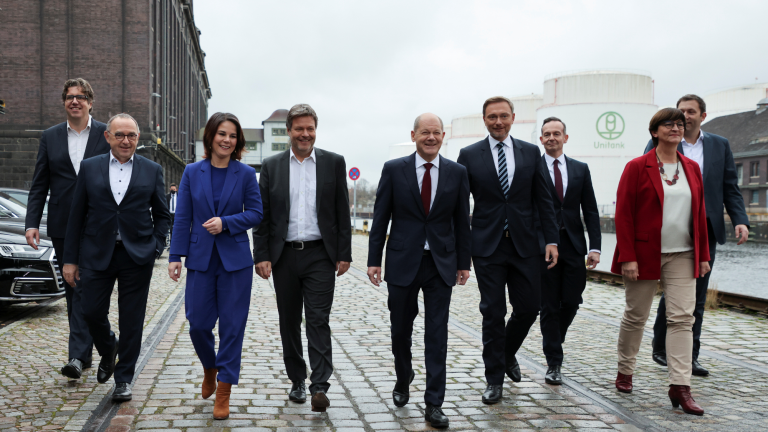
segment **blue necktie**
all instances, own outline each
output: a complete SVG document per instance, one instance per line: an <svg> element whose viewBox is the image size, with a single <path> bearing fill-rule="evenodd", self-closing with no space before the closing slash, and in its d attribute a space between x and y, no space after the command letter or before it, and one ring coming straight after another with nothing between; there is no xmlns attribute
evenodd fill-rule
<svg viewBox="0 0 768 432"><path fill-rule="evenodd" d="M504 144L500 142L496 146L498 150L498 177L504 194L505 200L508 196L510 187L508 179L507 163L507 159L503 148ZM504 226L504 230L507 231L508 229L508 221L509 220L505 219Z"/></svg>

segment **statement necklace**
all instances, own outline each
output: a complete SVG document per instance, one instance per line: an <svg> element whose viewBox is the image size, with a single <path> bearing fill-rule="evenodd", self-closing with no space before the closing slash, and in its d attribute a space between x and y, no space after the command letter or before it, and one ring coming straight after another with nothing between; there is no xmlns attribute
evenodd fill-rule
<svg viewBox="0 0 768 432"><path fill-rule="evenodd" d="M676 163L676 171L674 177L673 175L673 180L669 180L667 175L664 169L664 164L660 160L657 153L657 159L658 163L659 171L663 180L670 186L674 186L679 178L680 169L679 171L679 157Z"/></svg>

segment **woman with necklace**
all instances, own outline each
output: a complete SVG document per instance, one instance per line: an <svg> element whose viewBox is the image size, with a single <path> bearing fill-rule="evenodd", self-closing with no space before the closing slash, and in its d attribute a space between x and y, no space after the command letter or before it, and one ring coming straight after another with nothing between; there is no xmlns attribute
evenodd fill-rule
<svg viewBox="0 0 768 432"><path fill-rule="evenodd" d="M187 272L185 298L185 307L191 341L203 367L202 397L206 399L216 392L213 419L228 419L231 385L238 385L244 335L249 308L254 265L247 230L257 227L263 218L261 195L254 168L240 162L245 145L244 133L237 117L228 113L214 113L206 124L203 136L205 159L186 166L180 184L169 259L169 276L177 282L181 273L181 257L185 256ZM219 327L219 349L216 353L213 330L218 320Z"/></svg>
<svg viewBox="0 0 768 432"><path fill-rule="evenodd" d="M703 415L703 410L691 396L690 387L696 278L710 272L706 218L702 177L698 165L677 151L685 130L685 118L682 110L667 107L657 112L650 121L649 129L655 147L650 152L629 162L625 168L618 187L615 219L617 243L611 271L624 276L626 304L621 324L618 343L618 374L615 385L620 392L631 393L633 388L632 379L645 325L649 315L658 281L667 298L667 335L666 344L670 387L668 393L673 408L681 405L686 414Z"/></svg>

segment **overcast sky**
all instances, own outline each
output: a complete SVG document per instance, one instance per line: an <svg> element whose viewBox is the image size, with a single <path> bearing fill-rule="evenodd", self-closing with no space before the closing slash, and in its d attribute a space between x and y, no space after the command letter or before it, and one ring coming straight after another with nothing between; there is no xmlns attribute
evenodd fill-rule
<svg viewBox="0 0 768 432"><path fill-rule="evenodd" d="M319 115L316 146L345 155L348 167L360 167L363 178L376 183L391 144L409 141L413 120L420 112L436 112L447 124L454 117L480 112L485 98L495 95L514 96L543 92L544 75L573 70L596 69L629 69L649 72L655 81L655 100L659 106L672 105L682 93L706 94L726 87L768 81L768 49L765 35L768 0L629 1L603 0L565 1L417 1L320 1L194 0L194 10L213 95L208 112L227 111L237 115L245 128L257 128L275 109L288 108L297 103L310 103Z"/></svg>

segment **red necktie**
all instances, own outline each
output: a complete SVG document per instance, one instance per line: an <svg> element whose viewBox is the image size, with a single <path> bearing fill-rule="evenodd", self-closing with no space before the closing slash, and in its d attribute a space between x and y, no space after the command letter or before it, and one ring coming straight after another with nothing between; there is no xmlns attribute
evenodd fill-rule
<svg viewBox="0 0 768 432"><path fill-rule="evenodd" d="M431 167L434 165L430 163L424 163L425 171L422 183L421 194L422 202L424 209L425 215L428 216L429 215L431 200Z"/></svg>
<svg viewBox="0 0 768 432"><path fill-rule="evenodd" d="M559 199L562 204L563 201L563 185L561 173L558 166L560 162L555 158L553 165L554 174L555 178L555 188Z"/></svg>

